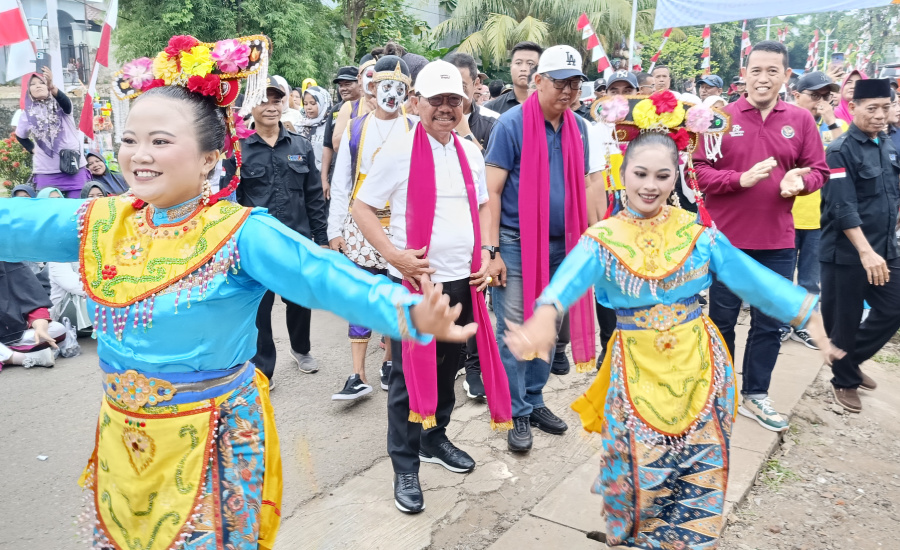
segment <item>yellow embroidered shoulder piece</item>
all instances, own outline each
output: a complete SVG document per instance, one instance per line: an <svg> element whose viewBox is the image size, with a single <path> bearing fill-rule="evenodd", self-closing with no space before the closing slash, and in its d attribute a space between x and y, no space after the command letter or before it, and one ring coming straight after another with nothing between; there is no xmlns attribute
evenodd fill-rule
<svg viewBox="0 0 900 550"><path fill-rule="evenodd" d="M194 214L178 223L155 226L145 209L136 210L128 197L111 197L92 201L85 212L81 240L80 261L82 282L90 298L99 304L110 307L123 308L145 299L180 281L205 264L228 242L250 214L251 209L223 200L210 207L198 209Z"/></svg>
<svg viewBox="0 0 900 550"><path fill-rule="evenodd" d="M653 218L645 219L633 218L624 213L620 213L589 228L585 234L594 239L634 276L647 280L661 280L677 272L683 265L693 250L697 240L705 227L697 223L696 214L677 208L666 206L660 214Z"/></svg>

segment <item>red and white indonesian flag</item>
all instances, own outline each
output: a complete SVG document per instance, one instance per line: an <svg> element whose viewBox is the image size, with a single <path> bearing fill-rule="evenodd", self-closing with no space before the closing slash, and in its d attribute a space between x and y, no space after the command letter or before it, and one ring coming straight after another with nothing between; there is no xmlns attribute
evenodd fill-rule
<svg viewBox="0 0 900 550"><path fill-rule="evenodd" d="M746 57L750 52L752 47L749 36L749 32L746 27L747 21L748 20L744 20L742 27L741 53L741 57Z"/></svg>
<svg viewBox="0 0 900 550"><path fill-rule="evenodd" d="M703 50L701 67L705 76L711 74L710 50L711 40L711 30L709 25L706 25L703 30L702 34L703 42Z"/></svg>
<svg viewBox="0 0 900 550"><path fill-rule="evenodd" d="M8 49L6 57L7 61L6 81L14 80L34 70L34 62L36 54L36 49L29 32L23 9L17 0L0 0L0 46Z"/></svg>
<svg viewBox="0 0 900 550"><path fill-rule="evenodd" d="M586 13L582 13L577 22L576 28L582 31L582 39L587 40L586 48L591 51L592 62L598 62L598 72L603 73L611 69L611 65L607 56L598 38L594 32L590 24L589 19Z"/></svg>
<svg viewBox="0 0 900 550"><path fill-rule="evenodd" d="M673 29L669 28L664 32L660 46L656 53L652 56L651 60L651 64L649 72L652 72L654 67L658 60L671 34Z"/></svg>
<svg viewBox="0 0 900 550"><path fill-rule="evenodd" d="M109 68L109 54L112 30L116 27L117 20L118 0L110 0L101 34L100 40L94 65L91 73L91 77L81 114L78 128L88 137L94 139L93 122L93 104L96 93L96 84L100 66Z"/></svg>
<svg viewBox="0 0 900 550"><path fill-rule="evenodd" d="M658 30L674 27L694 26L701 22L709 24L742 20L773 17L794 14L802 14L853 10L885 6L892 4L900 4L900 0L792 0L788 2L781 0L738 0L727 2L720 0L658 0L656 7L654 28Z"/></svg>

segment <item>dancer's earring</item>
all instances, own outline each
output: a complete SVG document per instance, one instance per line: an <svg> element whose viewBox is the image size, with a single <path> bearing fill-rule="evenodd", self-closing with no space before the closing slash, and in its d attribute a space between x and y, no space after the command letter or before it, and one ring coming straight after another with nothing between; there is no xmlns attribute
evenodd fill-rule
<svg viewBox="0 0 900 550"><path fill-rule="evenodd" d="M209 179L205 179L203 183L202 192L201 194L202 198L202 204L208 205L210 201L211 191L211 184Z"/></svg>
<svg viewBox="0 0 900 550"><path fill-rule="evenodd" d="M680 198L677 193L674 189L670 195L669 200L670 204L677 208L681 209Z"/></svg>

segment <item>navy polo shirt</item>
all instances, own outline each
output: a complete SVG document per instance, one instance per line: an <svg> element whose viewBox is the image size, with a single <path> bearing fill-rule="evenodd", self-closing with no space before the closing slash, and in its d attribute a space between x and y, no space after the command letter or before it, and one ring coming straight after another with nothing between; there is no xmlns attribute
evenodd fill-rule
<svg viewBox="0 0 900 550"><path fill-rule="evenodd" d="M502 114L494 126L485 156L485 163L509 171L501 196L501 213L500 226L519 230L519 192L520 168L523 136L523 109L519 105ZM562 238L565 234L565 196L564 167L562 149L562 130L564 121L556 131L551 124L545 121L545 127L550 168L550 206L549 237L554 238ZM584 149L584 174L588 174L589 162L587 127L581 117L575 116Z"/></svg>

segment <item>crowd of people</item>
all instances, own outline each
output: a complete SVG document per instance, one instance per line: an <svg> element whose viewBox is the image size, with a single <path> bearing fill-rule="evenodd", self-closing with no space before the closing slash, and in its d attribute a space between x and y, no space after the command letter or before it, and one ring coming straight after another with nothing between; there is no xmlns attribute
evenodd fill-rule
<svg viewBox="0 0 900 550"><path fill-rule="evenodd" d="M458 52L431 63L391 42L336 72L331 91L308 80L295 89L281 76L263 74L266 41L252 37L212 44L219 88L185 87L175 79L145 86L142 75L125 71L118 85L134 98L118 155L124 173L111 172L101 154L80 151L68 101L46 70L23 79L25 114L15 133L35 158L35 188L20 185L0 209L0 302L0 365L51 366L65 330L63 320L98 337L105 396L99 434L111 429L131 443L127 455L101 436L83 483L98 495L113 484L128 491L93 510L98 548L120 539L107 522L146 525L146 518L130 517L128 501L159 491L177 507L199 511L159 536L198 549L214 540L238 548L271 548L277 530L281 467L269 393L275 386L276 349L271 312L277 294L285 303L290 356L301 373L346 370L347 380L331 399L352 401L373 393L365 357L374 333L383 335L378 385L387 392L387 449L394 469L393 502L405 514L426 508L419 478L421 461L466 474L477 462L447 438L459 374L468 398L486 400L492 428L505 430L510 453L528 453L535 430L559 436L569 427L544 401L543 390L552 375L597 371L594 382L573 406L586 430L602 434L603 457L594 491L603 496L607 544L649 549L714 547L722 526L734 411L777 433L790 427L768 394L780 346L789 338L820 352L833 371L833 398L850 413L864 409L858 390L874 391L878 384L859 367L900 330L900 255L896 231L900 206L899 113L895 83L837 69L792 77L786 48L776 41L756 44L727 91L719 75L706 75L674 91L670 68L657 64L650 73L619 71L593 82L594 97L583 98L582 56L573 48L522 42L511 48L509 90L489 81L470 55ZM328 309L349 320L347 365L320 365L313 355L311 309ZM734 369L737 317L746 305L751 318L738 384ZM203 46L190 37L174 37L160 58L173 60ZM207 443L189 448L177 438L178 421L199 425ZM195 448L212 450L182 475L182 467ZM241 98L226 83L249 79ZM181 491L184 474L197 490Z"/></svg>

